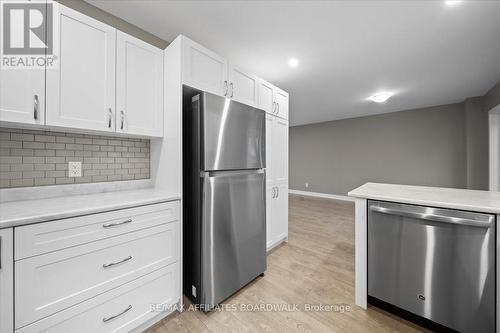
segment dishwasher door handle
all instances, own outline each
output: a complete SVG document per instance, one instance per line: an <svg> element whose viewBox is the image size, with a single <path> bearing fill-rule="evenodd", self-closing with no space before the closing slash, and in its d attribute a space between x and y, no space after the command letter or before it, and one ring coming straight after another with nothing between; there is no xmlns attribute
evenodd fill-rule
<svg viewBox="0 0 500 333"><path fill-rule="evenodd" d="M494 216L489 216L488 221L479 221L467 218L457 217L435 214L431 212L436 209L430 208L426 208L430 212L423 213L419 212L415 212L402 209L398 209L390 208L379 206L370 206L370 210L374 212L391 215L401 216L419 219L451 224L460 225L483 228L490 228L494 220Z"/></svg>

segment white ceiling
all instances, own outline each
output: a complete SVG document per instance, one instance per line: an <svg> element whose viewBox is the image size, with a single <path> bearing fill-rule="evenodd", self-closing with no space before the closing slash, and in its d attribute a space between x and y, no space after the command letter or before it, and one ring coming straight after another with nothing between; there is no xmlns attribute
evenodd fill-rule
<svg viewBox="0 0 500 333"><path fill-rule="evenodd" d="M170 42L180 33L191 38L289 92L290 96L291 124L296 125L459 102L468 97L484 95L500 78L500 1L467 0L453 7L447 6L444 1L212 1L127 0L122 1L90 0L92 4L148 31ZM396 92L395 96L383 104L376 104L365 99L381 90ZM289 57L297 57L301 63L294 70L287 65Z"/></svg>

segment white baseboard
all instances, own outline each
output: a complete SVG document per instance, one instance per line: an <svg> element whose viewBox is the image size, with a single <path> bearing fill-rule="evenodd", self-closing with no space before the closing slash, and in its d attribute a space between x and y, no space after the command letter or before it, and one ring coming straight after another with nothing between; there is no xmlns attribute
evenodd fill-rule
<svg viewBox="0 0 500 333"><path fill-rule="evenodd" d="M325 198L329 199L345 201L354 202L355 200L356 199L346 196L329 194L325 193L313 192L307 191L295 190L289 189L289 193L291 194L307 196Z"/></svg>

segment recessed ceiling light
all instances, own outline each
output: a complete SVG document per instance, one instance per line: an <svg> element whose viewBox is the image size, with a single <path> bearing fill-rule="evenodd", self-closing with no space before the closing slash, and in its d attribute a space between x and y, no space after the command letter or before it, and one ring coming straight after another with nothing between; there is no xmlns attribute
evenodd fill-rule
<svg viewBox="0 0 500 333"><path fill-rule="evenodd" d="M447 0L445 1L446 5L453 6L461 3L462 2L464 1L462 0Z"/></svg>
<svg viewBox="0 0 500 333"><path fill-rule="evenodd" d="M299 62L297 58L290 58L288 62L289 66L293 68L297 67Z"/></svg>
<svg viewBox="0 0 500 333"><path fill-rule="evenodd" d="M389 92L380 92L382 93L378 93L368 98L372 101L378 103L383 103L389 99L393 94Z"/></svg>

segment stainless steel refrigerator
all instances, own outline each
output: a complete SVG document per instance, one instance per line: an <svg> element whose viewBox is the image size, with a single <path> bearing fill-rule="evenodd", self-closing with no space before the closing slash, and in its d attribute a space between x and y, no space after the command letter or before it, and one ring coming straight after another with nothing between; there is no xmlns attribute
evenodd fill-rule
<svg viewBox="0 0 500 333"><path fill-rule="evenodd" d="M183 109L183 232L184 236L183 251L184 292L195 304L199 304L205 310L211 309L264 272L266 268L265 129L265 112L233 100L204 92L198 92L185 87Z"/></svg>

